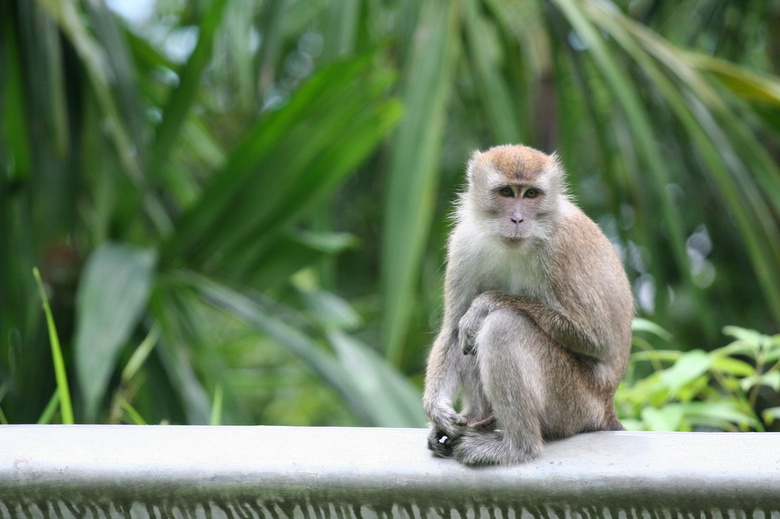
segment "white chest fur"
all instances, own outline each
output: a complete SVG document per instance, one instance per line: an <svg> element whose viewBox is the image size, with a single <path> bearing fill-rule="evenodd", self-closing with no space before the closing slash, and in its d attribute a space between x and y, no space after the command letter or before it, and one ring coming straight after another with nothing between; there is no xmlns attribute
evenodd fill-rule
<svg viewBox="0 0 780 519"><path fill-rule="evenodd" d="M489 290L497 290L516 295L523 295L546 300L551 293L545 267L542 263L540 255L536 254L532 244L509 245L496 238L481 236L477 233L466 233L456 238L458 245L468 247L472 253L462 256L468 258L465 271L477 274L473 280L475 292L479 293Z"/></svg>

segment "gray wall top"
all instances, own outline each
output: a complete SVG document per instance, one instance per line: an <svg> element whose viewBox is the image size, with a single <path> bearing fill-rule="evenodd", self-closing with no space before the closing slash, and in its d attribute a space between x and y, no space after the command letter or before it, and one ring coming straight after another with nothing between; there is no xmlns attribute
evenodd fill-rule
<svg viewBox="0 0 780 519"><path fill-rule="evenodd" d="M426 431L419 429L163 426L49 426L15 425L0 427L0 517L223 517L300 518L447 517L453 519L543 517L628 517L658 514L671 517L699 514L727 517L780 517L780 433L648 433L610 432L583 434L547 445L541 458L520 466L469 468L451 460L434 458L425 448Z"/></svg>

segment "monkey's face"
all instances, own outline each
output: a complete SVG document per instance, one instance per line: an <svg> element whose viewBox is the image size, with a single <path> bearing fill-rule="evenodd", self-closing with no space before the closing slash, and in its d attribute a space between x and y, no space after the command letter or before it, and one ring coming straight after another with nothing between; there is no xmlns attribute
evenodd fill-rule
<svg viewBox="0 0 780 519"><path fill-rule="evenodd" d="M496 148L474 156L469 166L469 187L464 206L470 209L484 234L498 238L507 245L514 246L549 237L554 227L554 219L562 196L561 179L562 173L554 159L540 152L524 147L512 146Z"/></svg>
<svg viewBox="0 0 780 519"><path fill-rule="evenodd" d="M544 214L543 210L546 194L540 187L534 185L511 183L508 183L491 188L491 196L490 213L496 220L496 232L506 242L510 244L519 244L539 234L539 224L543 223Z"/></svg>

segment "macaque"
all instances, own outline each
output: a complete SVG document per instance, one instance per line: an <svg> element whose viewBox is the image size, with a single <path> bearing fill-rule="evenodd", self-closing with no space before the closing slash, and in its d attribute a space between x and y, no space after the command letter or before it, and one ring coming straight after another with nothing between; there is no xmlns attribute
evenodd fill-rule
<svg viewBox="0 0 780 519"><path fill-rule="evenodd" d="M629 282L613 246L596 225L569 199L563 169L557 158L525 146L506 145L473 154L468 166L468 185L457 203L455 227L449 238L444 297L445 305L442 327L432 347L427 366L423 404L432 426L427 446L438 456L451 457L467 465L523 463L540 455L544 442L590 431L624 430L615 414L613 398L617 385L624 374L630 349L634 304Z"/></svg>

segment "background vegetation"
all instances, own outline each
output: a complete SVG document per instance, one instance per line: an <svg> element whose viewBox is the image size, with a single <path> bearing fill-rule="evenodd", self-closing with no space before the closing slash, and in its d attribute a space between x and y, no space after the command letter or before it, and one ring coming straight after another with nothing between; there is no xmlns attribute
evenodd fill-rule
<svg viewBox="0 0 780 519"><path fill-rule="evenodd" d="M634 286L639 314L634 362L618 398L621 415L634 428L687 428L764 429L777 416L779 339L732 327L733 345L720 332L727 323L772 333L780 322L780 81L780 2L760 0L397 0L157 0L148 16L119 17L101 1L8 0L0 9L0 423L65 419L57 381L70 380L76 421L125 422L423 425L419 396L425 353L439 319L444 241L450 224L446 217L471 150L516 141L562 155L576 198L619 248ZM32 269L39 266L62 347L63 369L56 376L50 339Z"/></svg>

